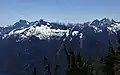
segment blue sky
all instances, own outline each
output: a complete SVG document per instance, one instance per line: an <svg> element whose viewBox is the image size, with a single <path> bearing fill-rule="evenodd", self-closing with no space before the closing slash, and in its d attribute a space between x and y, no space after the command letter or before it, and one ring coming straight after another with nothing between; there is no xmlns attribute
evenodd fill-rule
<svg viewBox="0 0 120 75"><path fill-rule="evenodd" d="M42 18L49 21L70 22L83 22L91 20L98 18L99 19L106 17L111 18L109 19L114 18L114 19L119 21L120 19L120 0L0 0L0 25L3 25L12 24L20 19L25 19L29 21L40 20L38 19Z"/></svg>

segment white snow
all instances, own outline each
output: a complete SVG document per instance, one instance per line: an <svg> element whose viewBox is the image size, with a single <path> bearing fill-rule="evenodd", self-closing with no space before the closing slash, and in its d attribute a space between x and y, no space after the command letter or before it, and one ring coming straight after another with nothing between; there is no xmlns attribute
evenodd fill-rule
<svg viewBox="0 0 120 75"><path fill-rule="evenodd" d="M27 22L27 25L29 25L29 22Z"/></svg>
<svg viewBox="0 0 120 75"><path fill-rule="evenodd" d="M96 32L102 32L102 29L100 29Z"/></svg>
<svg viewBox="0 0 120 75"><path fill-rule="evenodd" d="M61 37L65 34L69 32L69 30L65 30L55 29L49 29L51 28L45 25L40 25L42 26L31 26L27 28L16 30L12 30L11 33L10 31L8 35L10 36L11 35L20 35L20 37L25 38L29 37L27 36L32 36L33 35L37 37L39 37L39 39L51 39L49 38L53 36L57 36ZM24 34L23 35L23 33L24 33Z"/></svg>
<svg viewBox="0 0 120 75"><path fill-rule="evenodd" d="M112 31L112 27L106 27L111 31Z"/></svg>
<svg viewBox="0 0 120 75"><path fill-rule="evenodd" d="M98 29L97 27L92 25L92 26L95 30L99 30Z"/></svg>
<svg viewBox="0 0 120 75"><path fill-rule="evenodd" d="M73 31L72 34L74 36L78 34L80 32L78 31Z"/></svg>
<svg viewBox="0 0 120 75"><path fill-rule="evenodd" d="M69 31L67 31L66 34L67 38L69 34Z"/></svg>
<svg viewBox="0 0 120 75"><path fill-rule="evenodd" d="M120 24L117 24L112 28L118 31L119 29L120 31Z"/></svg>
<svg viewBox="0 0 120 75"><path fill-rule="evenodd" d="M17 34L22 33L27 29L20 29L22 30L18 30L13 33Z"/></svg>
<svg viewBox="0 0 120 75"><path fill-rule="evenodd" d="M79 37L82 38L83 38L83 34L81 32Z"/></svg>
<svg viewBox="0 0 120 75"><path fill-rule="evenodd" d="M102 29L99 28L95 26L91 25L89 26L95 29L93 30L96 32L102 32Z"/></svg>
<svg viewBox="0 0 120 75"><path fill-rule="evenodd" d="M120 30L120 24L116 23L113 25L113 23L110 27L106 27L108 28L108 30L115 32Z"/></svg>
<svg viewBox="0 0 120 75"><path fill-rule="evenodd" d="M47 23L47 25L50 25L50 23Z"/></svg>

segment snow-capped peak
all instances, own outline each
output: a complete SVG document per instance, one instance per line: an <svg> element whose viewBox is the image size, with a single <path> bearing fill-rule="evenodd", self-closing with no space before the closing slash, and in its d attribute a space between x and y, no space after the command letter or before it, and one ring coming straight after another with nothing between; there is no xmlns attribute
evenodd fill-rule
<svg viewBox="0 0 120 75"><path fill-rule="evenodd" d="M13 25L14 28L18 28L30 26L28 25L31 23L25 20L20 19L20 20Z"/></svg>
<svg viewBox="0 0 120 75"><path fill-rule="evenodd" d="M111 19L111 23L113 24L117 22L113 19Z"/></svg>
<svg viewBox="0 0 120 75"><path fill-rule="evenodd" d="M111 31L115 32L120 30L120 24L118 23L114 23L116 24L112 24L108 27L107 28Z"/></svg>
<svg viewBox="0 0 120 75"><path fill-rule="evenodd" d="M24 38L24 39L29 37L31 36L35 36L39 38L40 39L50 39L52 37L61 37L65 34L66 36L70 35L75 36L75 35L79 35L79 31L82 32L81 30L85 30L83 29L87 27L89 30L89 28L93 30L96 33L100 33L104 31L104 29L108 28L106 29L113 32L119 31L120 29L120 23L113 20L114 19L110 20L106 18L105 18L101 20L98 20L98 19L91 21L93 22L87 22L82 24L78 24L70 25L72 24L65 25L57 23L51 22L52 23L42 20L44 19L41 19L38 21L29 22L25 20L20 20L20 21L15 23L13 26L12 28L12 26L10 27L11 29L7 31L5 30L7 29L9 29L9 27L5 29L3 30L5 31L0 31L2 32L1 34L6 31L7 32L3 34L5 39L5 37L8 37L13 36L17 37L19 36L20 38Z"/></svg>
<svg viewBox="0 0 120 75"><path fill-rule="evenodd" d="M13 36L11 35L16 36L17 35L18 36L25 39L31 36L35 36L39 38L40 39L49 39L53 36L56 36L61 37L69 31L70 30L64 30L56 29L52 29L46 25L43 25L39 26L32 26L25 28L17 29L13 30L7 34L9 35L7 36Z"/></svg>
<svg viewBox="0 0 120 75"><path fill-rule="evenodd" d="M111 22L108 18L104 18L101 20L100 21L103 25L107 25L111 24Z"/></svg>
<svg viewBox="0 0 120 75"><path fill-rule="evenodd" d="M93 21L92 20L91 25L95 25L98 26L100 21L97 19Z"/></svg>

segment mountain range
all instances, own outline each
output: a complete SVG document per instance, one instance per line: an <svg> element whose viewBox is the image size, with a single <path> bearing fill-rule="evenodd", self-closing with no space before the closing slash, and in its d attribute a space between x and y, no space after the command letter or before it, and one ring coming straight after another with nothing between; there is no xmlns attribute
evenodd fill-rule
<svg viewBox="0 0 120 75"><path fill-rule="evenodd" d="M81 52L81 54L84 58L88 58L90 56L96 60L105 55L108 51L108 41L110 40L112 44L114 49L116 49L117 43L117 32L119 32L120 28L120 22L117 22L113 19L104 18L100 20L97 19L90 22L80 23L61 23L44 21L43 19L38 20L40 21L35 21L31 22L24 20L20 20L14 24L10 26L4 27L0 27L0 61L1 59L0 66L0 73L6 73L12 75L25 75L29 73L30 69L30 67L37 66L39 66L38 69L40 69L40 72L37 72L42 75L43 75L43 57L46 56L50 59L50 63L51 61L54 65L56 63L61 65L59 74L60 74L65 70L66 60L65 54L63 49L64 49L63 43L64 44L65 42L68 46L69 47L76 52ZM64 66L64 70L63 68Z"/></svg>

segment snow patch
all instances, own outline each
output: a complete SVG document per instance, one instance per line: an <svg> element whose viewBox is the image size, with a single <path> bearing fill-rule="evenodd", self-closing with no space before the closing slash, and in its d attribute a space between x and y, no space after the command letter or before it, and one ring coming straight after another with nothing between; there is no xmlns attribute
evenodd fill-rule
<svg viewBox="0 0 120 75"><path fill-rule="evenodd" d="M78 31L73 31L72 34L74 36L78 34L80 32Z"/></svg>
<svg viewBox="0 0 120 75"><path fill-rule="evenodd" d="M82 38L83 38L83 34L81 32L79 37Z"/></svg>
<svg viewBox="0 0 120 75"><path fill-rule="evenodd" d="M8 35L10 36L13 35L20 35L20 37L25 38L26 38L33 35L39 38L40 39L49 39L53 36L57 36L61 37L65 34L69 32L69 30L65 30L55 29L49 29L51 28L46 25L42 25L40 26L31 26L27 28L16 30L12 30L11 33L10 31Z"/></svg>
<svg viewBox="0 0 120 75"><path fill-rule="evenodd" d="M120 30L120 24L116 23L113 25L112 23L112 25L108 27L107 26L108 30L115 32Z"/></svg>

